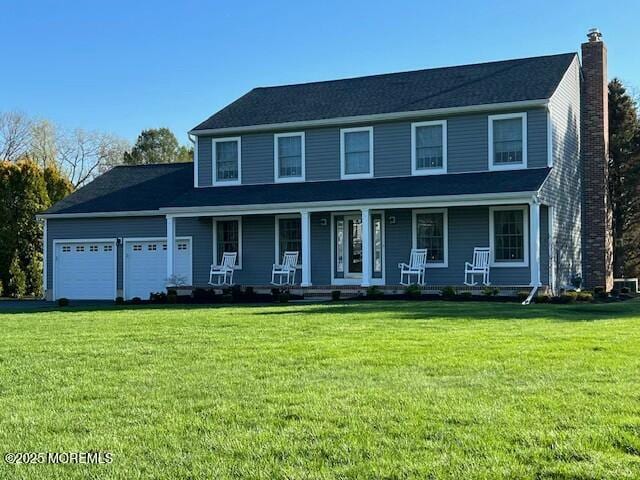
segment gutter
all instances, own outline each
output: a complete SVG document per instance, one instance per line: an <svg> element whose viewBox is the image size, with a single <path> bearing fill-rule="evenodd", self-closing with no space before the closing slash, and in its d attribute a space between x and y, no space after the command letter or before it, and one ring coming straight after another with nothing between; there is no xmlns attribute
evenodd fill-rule
<svg viewBox="0 0 640 480"><path fill-rule="evenodd" d="M399 112L339 117L325 119L285 122L210 129L191 130L187 133L194 136L207 135L227 135L274 130L280 130L347 125L386 121L409 119L426 116L435 116L468 113L476 113L490 111L533 108L547 108L549 104L549 99L532 100L474 105Z"/></svg>

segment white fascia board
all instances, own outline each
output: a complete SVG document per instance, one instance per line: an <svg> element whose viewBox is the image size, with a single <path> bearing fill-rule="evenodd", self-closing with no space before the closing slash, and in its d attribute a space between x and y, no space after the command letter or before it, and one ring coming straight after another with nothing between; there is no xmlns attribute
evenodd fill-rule
<svg viewBox="0 0 640 480"><path fill-rule="evenodd" d="M547 107L549 99L532 100L498 103L433 109L353 116L313 120L265 124L213 129L191 130L187 133L195 136L214 135L225 135L246 133L270 130L281 130L343 125L358 124L374 122L399 120L417 118L427 116L437 116L467 113L474 113L492 111Z"/></svg>

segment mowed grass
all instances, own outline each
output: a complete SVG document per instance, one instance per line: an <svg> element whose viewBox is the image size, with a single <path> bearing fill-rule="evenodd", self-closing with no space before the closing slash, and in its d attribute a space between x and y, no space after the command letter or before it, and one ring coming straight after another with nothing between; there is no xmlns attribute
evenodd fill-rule
<svg viewBox="0 0 640 480"><path fill-rule="evenodd" d="M252 478L488 478L640 478L640 301L616 304L569 306L427 302L358 302L331 304L213 307L131 307L0 314L0 453L19 451L54 452L113 451L113 463L106 465L9 465L0 460L0 478Z"/></svg>

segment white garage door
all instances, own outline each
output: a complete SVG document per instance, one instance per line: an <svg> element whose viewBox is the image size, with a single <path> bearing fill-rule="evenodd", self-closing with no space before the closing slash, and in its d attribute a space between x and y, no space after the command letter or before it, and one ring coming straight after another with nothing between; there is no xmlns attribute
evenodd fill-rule
<svg viewBox="0 0 640 480"><path fill-rule="evenodd" d="M116 295L116 251L114 242L101 242L81 241L83 242L56 243L55 248L54 281L54 291L55 298L84 299L114 299Z"/></svg>
<svg viewBox="0 0 640 480"><path fill-rule="evenodd" d="M150 293L165 292L167 282L166 241L161 239L155 240L133 240L125 239L124 295L127 300L136 297L148 300ZM174 272L184 285L191 285L191 239L177 239L174 250Z"/></svg>

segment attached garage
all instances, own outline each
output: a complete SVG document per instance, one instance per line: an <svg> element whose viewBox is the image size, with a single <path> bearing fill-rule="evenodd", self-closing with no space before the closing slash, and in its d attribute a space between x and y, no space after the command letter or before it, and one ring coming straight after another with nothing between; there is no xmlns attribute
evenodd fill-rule
<svg viewBox="0 0 640 480"><path fill-rule="evenodd" d="M54 298L113 300L117 295L117 252L115 239L111 240L73 241L67 240L54 242L54 249L55 253L53 279Z"/></svg>
<svg viewBox="0 0 640 480"><path fill-rule="evenodd" d="M161 292L165 291L167 280L167 251L166 238L156 238L154 239L124 239L124 269L123 273L124 299L130 299L137 297L148 300L150 293ZM191 238L177 238L174 249L174 256L176 280L185 285L192 285L192 253Z"/></svg>

